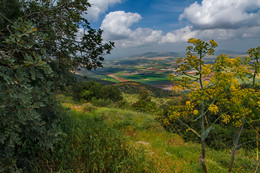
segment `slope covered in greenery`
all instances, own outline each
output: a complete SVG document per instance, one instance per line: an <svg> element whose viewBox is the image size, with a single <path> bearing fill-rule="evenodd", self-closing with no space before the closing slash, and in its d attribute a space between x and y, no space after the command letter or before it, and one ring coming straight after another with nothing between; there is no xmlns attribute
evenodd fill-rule
<svg viewBox="0 0 260 173"><path fill-rule="evenodd" d="M203 172L199 162L200 152L200 145L196 143L186 142L179 135L166 131L156 119L156 115L149 113L142 113L129 110L125 110L117 108L96 107L90 104L85 104L65 103L62 104L69 110L66 117L63 121L65 130L69 136L64 136L64 140L57 147L44 165L48 165L44 169L64 172L166 172ZM207 147L208 153L207 159L208 171L217 173L227 172L230 159L231 150L215 150ZM241 149L239 152L234 170L236 172L251 172L255 167L255 151L248 151Z"/></svg>

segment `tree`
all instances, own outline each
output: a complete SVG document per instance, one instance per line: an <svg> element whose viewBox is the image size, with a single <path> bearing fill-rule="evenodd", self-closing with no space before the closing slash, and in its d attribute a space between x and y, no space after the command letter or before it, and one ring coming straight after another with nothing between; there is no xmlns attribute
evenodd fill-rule
<svg viewBox="0 0 260 173"><path fill-rule="evenodd" d="M199 107L199 111L197 110L193 110L194 106L190 101L187 101L185 106L181 107L175 107L171 110L179 117L181 109L184 109L182 116L187 117L191 113L195 115L200 114L199 118L201 119L201 135L198 136L201 138L201 149L202 147L201 161L204 172L208 172L207 171L205 160L205 135L207 132L205 129L205 104L206 100L204 94L205 96L205 84L202 79L210 75L210 71L208 70L210 65L204 63L203 58L207 55L212 55L214 52L214 48L217 47L217 43L212 40L208 43L199 39L192 38L187 42L193 44L193 46L188 46L186 50L187 50L187 58L179 58L177 62L178 64L178 69L177 71L178 75L184 75L179 82L175 80L176 85L173 89L179 92L185 91L187 89L191 91L197 92L197 103ZM196 71L196 75L190 75L188 72L192 70ZM176 76L172 76L173 78Z"/></svg>
<svg viewBox="0 0 260 173"><path fill-rule="evenodd" d="M107 86L103 86L100 92L101 92L101 98L115 102L119 101L123 99L122 95L118 88L115 86L109 85L105 85Z"/></svg>
<svg viewBox="0 0 260 173"><path fill-rule="evenodd" d="M169 111L168 116L169 118L164 119L164 123L167 124L177 119L190 130L196 134L201 140L202 152L201 157L201 161L204 172L207 172L205 161L205 140L216 123L220 123L227 124L231 122L238 130L236 134L234 134L235 138L229 170L231 173L235 157L236 150L239 146L238 144L245 122L250 122L254 118L259 119L259 106L260 95L259 91L249 87L242 88L241 83L248 83L251 73L249 69L251 59L247 57L242 58L238 57L233 59L223 54L218 56L214 64L205 64L202 58L207 54L211 55L214 51L214 47L218 44L212 40L209 43L193 38L188 41L196 46L189 46L187 49L187 57L178 59L178 65L177 76L171 75L175 85L172 90L179 92L186 92L189 94L190 100L183 105L173 106ZM201 118L201 133L199 133L180 120L180 118L186 119L189 118L193 123ZM198 53L199 57L192 53L191 51ZM255 81L255 75L253 75L253 84ZM196 74L191 75L191 71ZM207 125L208 129L205 129L205 125ZM182 75L180 79L178 75Z"/></svg>
<svg viewBox="0 0 260 173"><path fill-rule="evenodd" d="M55 100L55 91L67 84L70 80L70 70L74 70L81 66L89 69L101 67L104 59L102 55L110 52L114 44L110 42L104 44L102 40L102 31L91 28L87 20L82 17L90 5L87 0L4 0L0 2L0 92L0 149L0 160L1 170L6 171L13 171L21 169L29 168L33 166L34 158L38 155L47 151L52 148L62 134L59 123L61 116L60 106ZM78 37L77 32L83 30L82 36Z"/></svg>

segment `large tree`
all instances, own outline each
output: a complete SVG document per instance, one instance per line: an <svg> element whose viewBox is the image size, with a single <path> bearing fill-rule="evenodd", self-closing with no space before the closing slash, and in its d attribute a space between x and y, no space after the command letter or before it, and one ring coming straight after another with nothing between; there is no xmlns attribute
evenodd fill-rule
<svg viewBox="0 0 260 173"><path fill-rule="evenodd" d="M0 149L0 171L23 169L30 166L36 155L46 151L51 148L59 139L61 132L59 126L60 113L59 109L59 105L54 98L55 91L65 85L69 81L70 71L82 67L89 69L102 67L103 55L109 53L114 45L113 42L103 43L101 30L92 29L89 23L83 16L87 9L90 5L87 0L2 0L0 3Z"/></svg>

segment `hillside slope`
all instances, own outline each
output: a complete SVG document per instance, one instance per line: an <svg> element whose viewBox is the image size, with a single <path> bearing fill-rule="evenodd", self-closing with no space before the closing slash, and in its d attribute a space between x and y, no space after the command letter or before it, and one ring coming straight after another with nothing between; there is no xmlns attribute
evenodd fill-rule
<svg viewBox="0 0 260 173"><path fill-rule="evenodd" d="M161 124L155 120L156 115L136 112L114 108L102 108L94 107L89 104L78 105L67 103L63 103L64 106L71 109L70 113L71 124L75 130L73 139L68 136L69 144L74 146L69 149L71 153L76 153L74 157L78 157L77 153L80 153L80 160L77 159L68 163L75 167L70 171L84 172L88 172L89 159L84 156L85 151L80 151L88 148L82 146L86 136L88 139L91 134L91 141L95 141L99 143L103 141L107 143L100 143L95 150L95 144L86 144L89 145L94 145L94 148L86 153L93 154L93 159L101 159L97 163L107 164L111 162L101 155L107 153L117 158L111 158L116 164L122 165L116 168L115 172L135 172L153 172L168 173L175 172L190 173L203 172L199 162L200 152L200 145L195 143L187 143L178 135L167 132ZM231 151L218 151L208 148L206 161L209 172L218 173L227 172L228 167L230 160ZM235 172L249 172L255 168L250 165L252 165L254 153L240 150L238 154L234 169ZM122 153L126 149L131 153L127 156L121 155L118 149L112 147L118 147L116 142L120 138L125 139L125 142L121 143L122 149ZM59 169L62 172L69 171L61 166ZM98 126L99 130L95 129L95 122ZM114 138L114 134L121 134L121 137L117 135ZM90 160L94 163L98 160ZM110 129L109 135L107 129ZM77 124L72 123L77 121Z"/></svg>

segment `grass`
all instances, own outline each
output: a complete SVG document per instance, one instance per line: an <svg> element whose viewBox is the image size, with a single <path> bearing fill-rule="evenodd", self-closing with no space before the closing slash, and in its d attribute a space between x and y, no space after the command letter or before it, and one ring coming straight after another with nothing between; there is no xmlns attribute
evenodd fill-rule
<svg viewBox="0 0 260 173"><path fill-rule="evenodd" d="M199 163L200 149L200 145L195 143L187 143L178 135L168 132L162 127L160 123L155 120L155 115L114 108L100 108L96 107L90 111L84 108L88 104L78 105L74 103L66 103L65 106L71 109L69 113L69 121L64 122L71 122L67 126L70 132L59 148L64 148L61 155L56 154L60 160L54 163L60 172L127 172L158 172L163 173L174 172L178 173L203 172ZM230 160L231 150L225 150L217 151L207 147L206 160L209 172L218 173L227 172ZM246 151L242 149L238 151L234 169L234 172L252 172L255 167L255 151ZM90 148L94 149L90 152L88 152ZM66 158L68 154L69 153L70 157Z"/></svg>

